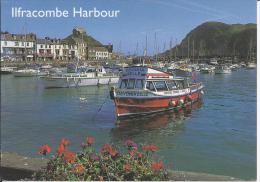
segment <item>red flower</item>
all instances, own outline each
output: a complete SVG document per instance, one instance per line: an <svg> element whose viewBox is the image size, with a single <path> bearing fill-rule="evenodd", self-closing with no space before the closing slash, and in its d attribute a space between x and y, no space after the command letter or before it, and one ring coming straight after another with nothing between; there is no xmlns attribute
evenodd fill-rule
<svg viewBox="0 0 260 182"><path fill-rule="evenodd" d="M76 154L73 152L66 150L63 152L63 160L68 163L74 163L76 159Z"/></svg>
<svg viewBox="0 0 260 182"><path fill-rule="evenodd" d="M105 144L102 149L101 152L104 153L108 153L113 157L115 157L118 153L119 152L110 145L109 144Z"/></svg>
<svg viewBox="0 0 260 182"><path fill-rule="evenodd" d="M124 144L124 147L125 145L128 149L132 150L131 149L137 150L138 147L136 143L131 140L126 140Z"/></svg>
<svg viewBox="0 0 260 182"><path fill-rule="evenodd" d="M46 154L51 152L51 147L49 145L45 144L46 145L42 145L39 150L39 154L46 155Z"/></svg>
<svg viewBox="0 0 260 182"><path fill-rule="evenodd" d="M154 152L158 150L158 147L157 146L152 144L151 146L150 144L150 151Z"/></svg>
<svg viewBox="0 0 260 182"><path fill-rule="evenodd" d="M62 144L65 146L66 146L71 143L70 142L68 139L62 138L61 142L59 143Z"/></svg>
<svg viewBox="0 0 260 182"><path fill-rule="evenodd" d="M135 152L135 150L130 150L129 152L130 156L134 156Z"/></svg>
<svg viewBox="0 0 260 182"><path fill-rule="evenodd" d="M152 163L152 168L154 171L158 171L164 168L163 162L161 161L157 162Z"/></svg>
<svg viewBox="0 0 260 182"><path fill-rule="evenodd" d="M77 173L78 174L83 174L85 170L84 166L81 164L79 164L75 166L73 170L73 172Z"/></svg>
<svg viewBox="0 0 260 182"><path fill-rule="evenodd" d="M145 151L149 151L149 145L142 145L142 150Z"/></svg>
<svg viewBox="0 0 260 182"><path fill-rule="evenodd" d="M137 158L142 158L142 153L138 152L137 156L139 157Z"/></svg>
<svg viewBox="0 0 260 182"><path fill-rule="evenodd" d="M57 153L61 155L63 154L65 150L65 146L62 144L60 144L57 150Z"/></svg>
<svg viewBox="0 0 260 182"><path fill-rule="evenodd" d="M93 144L95 139L93 138L95 137L90 137L92 136L86 138L86 140L87 145L89 145L89 146Z"/></svg>
<svg viewBox="0 0 260 182"><path fill-rule="evenodd" d="M144 151L149 151L154 152L158 150L158 147L156 145L150 144L152 145L143 145L142 148Z"/></svg>
<svg viewBox="0 0 260 182"><path fill-rule="evenodd" d="M126 165L125 163L123 167L125 172L130 172L131 170L131 166L130 165L126 163Z"/></svg>

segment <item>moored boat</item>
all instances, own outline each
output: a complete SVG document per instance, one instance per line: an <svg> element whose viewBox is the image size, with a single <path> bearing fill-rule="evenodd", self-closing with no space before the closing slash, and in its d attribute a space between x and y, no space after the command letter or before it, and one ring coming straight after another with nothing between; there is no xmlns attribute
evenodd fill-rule
<svg viewBox="0 0 260 182"><path fill-rule="evenodd" d="M43 74L39 71L41 70L29 69L22 69L20 70L14 71L13 74L15 77L28 77L39 76Z"/></svg>
<svg viewBox="0 0 260 182"><path fill-rule="evenodd" d="M200 83L191 83L190 78L186 77L173 77L173 75L169 73L160 71L155 69L144 66L132 66L124 69L123 74L121 77L117 88L112 87L110 93L111 99L113 99L115 104L116 109L116 113L118 117L125 116L141 114L146 114L164 111L174 109L178 109L182 107L197 101L200 99L203 93L203 85Z"/></svg>
<svg viewBox="0 0 260 182"><path fill-rule="evenodd" d="M256 64L252 62L249 62L247 65L247 69L252 69L256 68Z"/></svg>
<svg viewBox="0 0 260 182"><path fill-rule="evenodd" d="M65 73L50 75L40 77L42 81L45 88L65 88L74 87L89 86L93 86L109 84L115 84L119 81L119 77L118 75L106 73L103 67L100 68L93 71L87 70L81 72L69 73Z"/></svg>
<svg viewBox="0 0 260 182"><path fill-rule="evenodd" d="M214 71L214 67L212 66L206 65L202 67L201 66L200 71L202 73L213 73Z"/></svg>
<svg viewBox="0 0 260 182"><path fill-rule="evenodd" d="M224 65L220 65L216 67L215 70L215 74L228 74L232 72L232 71L228 66Z"/></svg>
<svg viewBox="0 0 260 182"><path fill-rule="evenodd" d="M16 68L17 67L1 67L1 71L0 69L1 74L12 74Z"/></svg>

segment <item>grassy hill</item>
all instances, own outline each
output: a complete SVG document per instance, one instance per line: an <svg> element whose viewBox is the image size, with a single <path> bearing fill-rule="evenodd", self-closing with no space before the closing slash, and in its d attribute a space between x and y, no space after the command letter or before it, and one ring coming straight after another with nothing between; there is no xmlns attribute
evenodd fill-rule
<svg viewBox="0 0 260 182"><path fill-rule="evenodd" d="M235 56L244 58L248 56L250 48L252 53L256 53L256 44L257 40L256 35L257 33L256 24L233 24L231 25L219 22L207 22L200 25L187 34L180 44L173 48L161 54L161 56L170 56L174 57L176 52L177 57L192 57L194 53L194 58L201 57L224 56Z"/></svg>

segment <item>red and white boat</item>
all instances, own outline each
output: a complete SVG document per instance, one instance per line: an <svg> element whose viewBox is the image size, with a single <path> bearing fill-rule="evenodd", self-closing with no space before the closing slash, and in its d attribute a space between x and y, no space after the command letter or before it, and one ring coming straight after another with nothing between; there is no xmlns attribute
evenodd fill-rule
<svg viewBox="0 0 260 182"><path fill-rule="evenodd" d="M172 74L144 66L125 67L121 76L117 88L112 87L110 93L110 97L114 100L116 108L116 113L118 117L125 116L135 115L140 114L148 114L168 110L181 108L187 105L197 101L200 99L203 93L203 85L200 83L192 83L191 78L185 77L174 77Z"/></svg>

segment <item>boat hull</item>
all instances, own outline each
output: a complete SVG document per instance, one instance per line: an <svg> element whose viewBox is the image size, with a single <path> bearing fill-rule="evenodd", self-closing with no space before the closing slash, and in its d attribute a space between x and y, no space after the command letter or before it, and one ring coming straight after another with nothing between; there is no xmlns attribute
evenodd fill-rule
<svg viewBox="0 0 260 182"><path fill-rule="evenodd" d="M15 72L12 74L16 77L33 77L39 75L36 73L29 73L19 72Z"/></svg>
<svg viewBox="0 0 260 182"><path fill-rule="evenodd" d="M50 77L46 76L48 77L41 77L43 84L45 88L63 88L76 87L89 86L106 85L111 84L115 84L118 82L119 78L120 77L104 77L88 78L80 77L82 78L76 77L72 77L54 78Z"/></svg>
<svg viewBox="0 0 260 182"><path fill-rule="evenodd" d="M142 97L138 98L138 97L121 98L119 97L114 99L116 110L117 116L120 117L132 115L149 114L157 112L160 112L173 109L178 109L189 104L191 104L199 100L201 97L203 93L201 89L196 90L192 92L193 93L183 95L175 96L161 96L147 97L149 98ZM176 103L174 104L171 103Z"/></svg>
<svg viewBox="0 0 260 182"><path fill-rule="evenodd" d="M12 74L13 72L14 71L3 70L2 69L0 73L3 74Z"/></svg>
<svg viewBox="0 0 260 182"><path fill-rule="evenodd" d="M229 70L217 70L216 69L215 74L229 74L233 71Z"/></svg>

